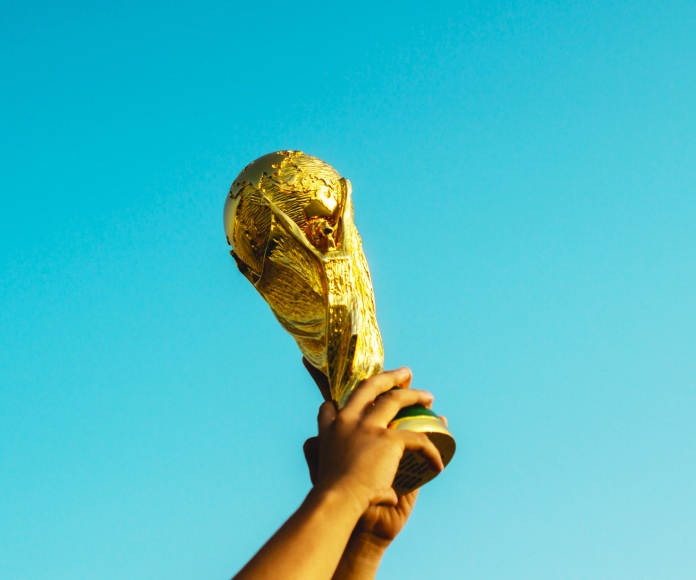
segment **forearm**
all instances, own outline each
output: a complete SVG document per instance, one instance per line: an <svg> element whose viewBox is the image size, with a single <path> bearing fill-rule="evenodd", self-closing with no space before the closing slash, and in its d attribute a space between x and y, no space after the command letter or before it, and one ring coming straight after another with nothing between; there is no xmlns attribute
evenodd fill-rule
<svg viewBox="0 0 696 580"><path fill-rule="evenodd" d="M334 575L332 580L371 580L375 578L383 556L390 543L389 541L376 538L370 534L354 534L350 539Z"/></svg>
<svg viewBox="0 0 696 580"><path fill-rule="evenodd" d="M315 488L309 494L301 506L236 576L234 580L259 580L283 578L285 580L327 580L331 578L348 543L351 534L364 508L349 494L341 493L338 489L319 490Z"/></svg>

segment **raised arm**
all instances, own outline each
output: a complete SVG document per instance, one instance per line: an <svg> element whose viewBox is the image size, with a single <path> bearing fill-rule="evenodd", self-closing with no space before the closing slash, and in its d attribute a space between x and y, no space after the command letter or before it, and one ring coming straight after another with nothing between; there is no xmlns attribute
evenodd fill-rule
<svg viewBox="0 0 696 580"><path fill-rule="evenodd" d="M370 580L375 578L380 564L386 550L404 527L411 514L417 498L419 489L399 497L396 506L383 505L371 506L361 517L353 531L332 580ZM312 437L305 442L304 449L312 483L316 483L316 476L318 469L318 461L319 437ZM330 392L327 378L303 358L303 363L316 383L325 400L330 400ZM447 419L440 417L445 423Z"/></svg>
<svg viewBox="0 0 696 580"><path fill-rule="evenodd" d="M373 506L398 506L400 501L391 486L400 460L406 449L417 450L427 457L433 468L439 471L444 468L438 451L424 434L387 429L387 425L401 408L414 404L429 405L433 396L424 391L405 389L389 390L394 386L408 386L411 377L409 369L402 368L374 376L357 387L345 407L338 413L330 402L320 406L319 418L318 461L314 486L301 506L236 576L237 580L283 579L288 580L329 580L335 572L361 517Z"/></svg>

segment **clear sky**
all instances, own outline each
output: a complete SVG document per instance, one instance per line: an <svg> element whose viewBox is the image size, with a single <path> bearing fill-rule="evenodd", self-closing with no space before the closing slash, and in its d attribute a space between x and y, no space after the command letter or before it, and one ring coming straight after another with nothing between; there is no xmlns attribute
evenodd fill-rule
<svg viewBox="0 0 696 580"><path fill-rule="evenodd" d="M276 149L299 149L328 161L353 183L356 217L372 273L388 367L409 365L416 385L435 393L435 409L448 417L460 447L447 472L425 487L411 521L385 558L381 578L541 579L696 578L696 10L695 2L186 2L51 2L27 0L0 4L0 578L228 579L297 506L309 488L301 446L313 434L320 397L301 365L299 350L228 256L221 211L230 183L247 162Z"/></svg>

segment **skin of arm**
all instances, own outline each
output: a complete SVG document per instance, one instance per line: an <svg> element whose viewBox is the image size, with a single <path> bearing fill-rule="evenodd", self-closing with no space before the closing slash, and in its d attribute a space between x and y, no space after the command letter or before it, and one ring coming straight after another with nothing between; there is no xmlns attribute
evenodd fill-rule
<svg viewBox="0 0 696 580"><path fill-rule="evenodd" d="M421 434L387 429L387 425L401 408L415 404L429 405L432 401L432 394L406 388L389 391L394 385L408 387L412 375L408 369L402 368L371 377L358 386L343 409L338 413L332 403L322 403L319 414L318 459L314 486L300 507L235 577L235 580L285 579L290 580L329 580L343 563L344 552L356 555L357 562L374 560L368 556L372 548L380 549L371 543L365 544L365 537L360 534L354 538L354 532L370 508L388 506L395 509L401 501L391 486L400 460L406 449L417 450L426 457L434 469L441 471L443 466L439 453L427 437Z"/></svg>
<svg viewBox="0 0 696 580"><path fill-rule="evenodd" d="M375 578L384 553L396 536L402 529L409 517L415 503L418 491L399 497L399 503L395 506L371 506L361 518L353 531L333 577L334 580L371 580Z"/></svg>
<svg viewBox="0 0 696 580"><path fill-rule="evenodd" d="M332 580L367 580L374 579L385 551L404 527L415 505L419 490L398 497L398 503L394 506L382 505L370 506L356 524ZM305 442L304 451L310 474L311 482L315 483L318 464L319 437L312 437ZM327 402L331 399L327 378L303 358L303 363ZM439 417L446 423L445 417Z"/></svg>

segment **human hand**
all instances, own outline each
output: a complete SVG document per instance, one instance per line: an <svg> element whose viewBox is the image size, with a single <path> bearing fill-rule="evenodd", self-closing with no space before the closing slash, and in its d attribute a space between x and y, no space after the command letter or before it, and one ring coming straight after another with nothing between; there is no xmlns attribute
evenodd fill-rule
<svg viewBox="0 0 696 580"><path fill-rule="evenodd" d="M399 497L391 488L389 501L379 504L370 504L354 528L334 576L334 580L363 580L374 578L384 553L387 548L403 528L409 518L416 501L419 489ZM319 422L319 435L305 441L304 450L313 485L317 483L325 453L319 453L326 448L325 438L327 431L323 422L335 421L337 414L331 399L327 378L303 358L303 363L315 381L326 402L320 407ZM389 389L395 384L409 388L411 376L409 369L400 369L374 377L370 381L380 383L379 393ZM383 413L387 418L380 423L384 428L397 413L400 407L396 406L388 413ZM382 395L380 400L363 407L363 417L386 396ZM390 487L393 481L398 461L392 465L391 474L387 480ZM428 406L433 397L424 393L420 403ZM358 388L366 390L369 386L365 380ZM397 389L389 393L399 393L402 389ZM403 407L413 403L405 403L402 399ZM404 449L397 455L400 459ZM418 392L412 390L411 397Z"/></svg>
<svg viewBox="0 0 696 580"><path fill-rule="evenodd" d="M418 494L418 489L410 493L397 497L393 502L393 496L386 502L381 505L371 505L365 512L358 523L353 533L351 545L368 543L377 548L385 549L403 528L411 513ZM320 448L322 444L321 438L323 434L321 428L322 414L326 412L323 408L320 412L320 436L308 439L305 443L304 450L312 483L316 483L320 465ZM410 383L410 371L405 368L372 377L370 381L382 383L386 380L385 385L388 389L397 384L392 373L398 373L403 382L399 386L408 387ZM303 358L303 363L314 380L326 401L331 401L327 378ZM419 400L420 404L428 404L432 399L431 395L421 391L411 391L411 401L414 394L422 393L423 399ZM393 412L386 421L387 425L399 409L414 403L408 402L399 407L393 407ZM395 469L391 476L390 486L394 476ZM364 387L366 380L359 388ZM387 395L381 395L380 400Z"/></svg>
<svg viewBox="0 0 696 580"><path fill-rule="evenodd" d="M420 488L406 494L398 496L398 503L394 506L379 505L370 507L360 519L353 533L353 537L360 535L365 536L361 541L366 541L376 546L381 546L385 549L396 537L404 527L414 507ZM443 416L439 417L447 426L447 419Z"/></svg>

